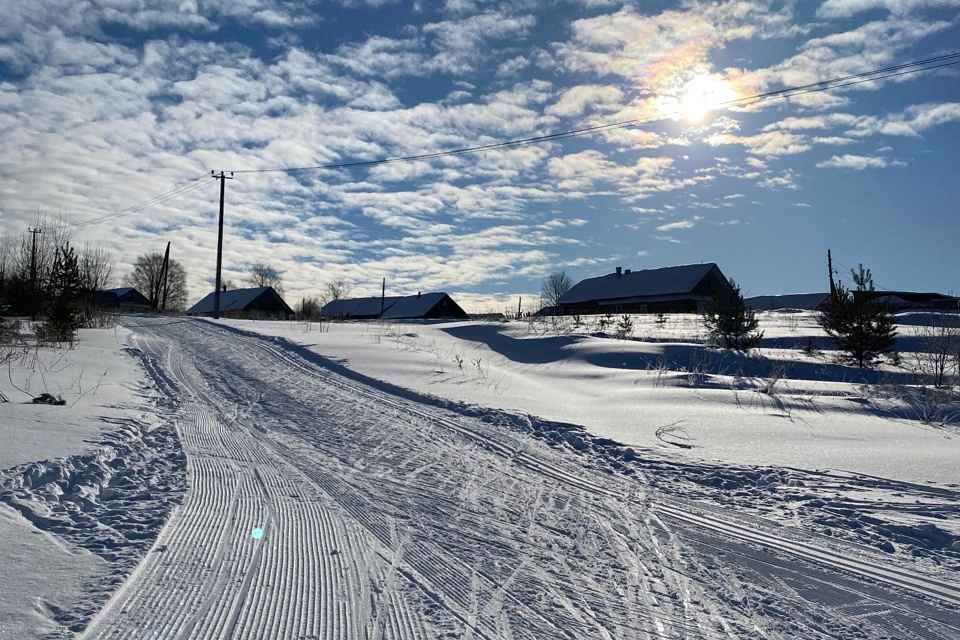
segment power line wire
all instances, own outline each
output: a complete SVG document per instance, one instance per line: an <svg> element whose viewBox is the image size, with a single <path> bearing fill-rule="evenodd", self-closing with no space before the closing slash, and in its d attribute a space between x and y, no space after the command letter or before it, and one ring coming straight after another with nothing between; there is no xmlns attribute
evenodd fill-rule
<svg viewBox="0 0 960 640"><path fill-rule="evenodd" d="M98 224L110 219L121 216L140 212L161 205L198 189L207 183L203 180L209 176L200 176L180 185L167 190L156 195L144 202L122 210L73 224L74 228L80 228L91 225Z"/></svg>
<svg viewBox="0 0 960 640"><path fill-rule="evenodd" d="M260 169L235 169L230 173L239 174L268 173L291 173L318 170L366 167L401 162L432 159L528 145L580 136L607 130L625 128L667 120L667 116L638 118L505 141L441 151L363 161L353 161L296 167L283 167ZM735 106L747 106L774 99L788 99L795 96L831 90L960 64L960 51L889 66L812 83L765 92L713 104L708 109Z"/></svg>

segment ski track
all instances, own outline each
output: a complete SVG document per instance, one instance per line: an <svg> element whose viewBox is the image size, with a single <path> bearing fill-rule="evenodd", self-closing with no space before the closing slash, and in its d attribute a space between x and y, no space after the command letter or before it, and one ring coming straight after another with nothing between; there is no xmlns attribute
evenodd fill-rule
<svg viewBox="0 0 960 640"><path fill-rule="evenodd" d="M163 391L181 397L178 430L187 459L189 490L142 563L83 634L82 638L172 638L423 639L437 637L510 638L932 638L960 637L960 587L906 568L896 568L861 548L789 536L770 524L657 494L636 479L600 473L527 437L470 418L394 395L322 367L280 342L198 321L136 320L138 346L163 365L151 371ZM262 528L263 539L254 540L253 529Z"/></svg>

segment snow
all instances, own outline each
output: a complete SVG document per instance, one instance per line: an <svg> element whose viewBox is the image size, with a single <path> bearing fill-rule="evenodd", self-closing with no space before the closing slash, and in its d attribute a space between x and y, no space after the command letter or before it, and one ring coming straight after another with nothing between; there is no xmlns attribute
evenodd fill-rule
<svg viewBox="0 0 960 640"><path fill-rule="evenodd" d="M0 468L0 567L0 638L202 637L207 638L378 637L401 640L440 637L711 637L723 628L725 637L951 637L960 607L960 529L955 426L927 426L881 398L879 383L906 379L891 365L868 375L832 362L831 354L799 351L809 341L826 346L810 314L762 314L767 335L760 351L748 357L703 347L697 318L674 315L663 328L648 317L634 317L636 341L590 335L595 328L519 323L305 323L224 321L127 317L128 330L85 332L74 351L41 350L36 363L11 369L12 386L65 395L66 407L0 404L5 428L22 443L12 465ZM913 314L901 329L907 346L924 317ZM86 435L71 441L67 424Z"/></svg>
<svg viewBox="0 0 960 640"><path fill-rule="evenodd" d="M714 637L816 638L825 637L952 637L960 608L957 537L937 526L877 522L840 498L816 508L807 507L847 486L878 511L897 507L874 499L884 490L913 495L905 513L940 500L942 513L955 513L960 491L914 487L887 481L778 470L699 466L647 455L566 426L481 407L466 407L425 397L368 378L288 342L197 321L170 321L137 318L138 343L164 396L169 394L186 455L190 491L137 569L81 636L85 640L121 637L285 638L368 637L400 640L443 637L527 638ZM789 528L741 509L736 501L768 505L782 498L800 526ZM807 526L823 516L830 520L820 536Z"/></svg>
<svg viewBox="0 0 960 640"><path fill-rule="evenodd" d="M11 402L0 405L0 440L5 444L0 449L0 470L36 460L61 457L89 449L89 441L101 433L107 424L100 419L107 407L114 415L141 415L142 411L129 409L134 390L147 383L135 359L124 356L123 350L130 335L129 329L117 327L112 329L81 329L75 349L40 349L27 361L0 374L0 390ZM30 400L44 392L63 397L68 403L66 407L29 404Z"/></svg>
<svg viewBox="0 0 960 640"><path fill-rule="evenodd" d="M157 500L168 500L169 490L152 476L162 474L165 466L183 464L168 449L162 460L149 455L159 449L151 445L166 433L157 427L157 407L149 400L152 388L137 360L126 353L132 334L128 329L82 329L74 348L38 348L25 358L11 363L0 381L0 390L11 400L0 407L0 528L0 630L0 639L68 637L79 630L139 560L144 546L163 524L166 512ZM65 406L33 405L29 399L44 392L63 397Z"/></svg>
<svg viewBox="0 0 960 640"><path fill-rule="evenodd" d="M821 348L830 344L809 313L770 313L760 314L765 346L749 357L720 352L697 343L702 331L697 316L668 316L668 326L659 328L650 316L634 316L635 334L645 340L623 340L585 335L593 326L568 335L553 335L548 326L531 328L526 322L387 323L367 322L325 324L324 332L303 323L223 320L228 325L290 340L365 375L416 391L468 404L501 408L586 427L591 433L633 446L660 449L667 455L738 465L772 465L812 469L845 470L904 481L947 484L960 483L960 442L955 429L933 427L905 414L892 415L871 399L864 400L863 381L880 382L907 378L890 367L870 374L833 363L830 352L809 356L800 351L808 339ZM667 426L688 438L691 449L670 446L657 436L658 428ZM756 391L778 375L783 377L768 395Z"/></svg>

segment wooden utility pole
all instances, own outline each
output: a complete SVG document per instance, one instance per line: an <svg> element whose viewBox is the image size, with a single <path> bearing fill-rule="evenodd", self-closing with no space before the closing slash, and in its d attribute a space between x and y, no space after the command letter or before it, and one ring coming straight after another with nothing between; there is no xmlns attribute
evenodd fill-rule
<svg viewBox="0 0 960 640"><path fill-rule="evenodd" d="M521 319L522 315L522 296L518 296L518 306L517 319Z"/></svg>
<svg viewBox="0 0 960 640"><path fill-rule="evenodd" d="M829 281L831 299L836 299L836 289L834 279L834 272L832 266L832 257L831 252L828 248L827 256Z"/></svg>
<svg viewBox="0 0 960 640"><path fill-rule="evenodd" d="M224 171L221 171L219 175L211 171L212 176L220 181L220 189L219 212L217 253L216 270L215 295L214 300L214 312L213 317L216 319L220 317L221 277L222 267L223 220L224 216L225 184L225 180L234 178L232 171L230 177L226 176Z"/></svg>
<svg viewBox="0 0 960 640"><path fill-rule="evenodd" d="M381 306L380 311L380 315L382 318L385 308L385 276L382 280Z"/></svg>
<svg viewBox="0 0 960 640"><path fill-rule="evenodd" d="M30 269L31 279L31 285L34 296L37 294L37 290L36 249L37 235L43 232L41 228L36 228L28 227L28 231L32 236L31 265Z"/></svg>
<svg viewBox="0 0 960 640"><path fill-rule="evenodd" d="M164 284L166 274L168 267L170 248L170 241L168 241L163 260L161 265L161 269L154 287L152 304L154 311L160 311L160 300L162 288Z"/></svg>

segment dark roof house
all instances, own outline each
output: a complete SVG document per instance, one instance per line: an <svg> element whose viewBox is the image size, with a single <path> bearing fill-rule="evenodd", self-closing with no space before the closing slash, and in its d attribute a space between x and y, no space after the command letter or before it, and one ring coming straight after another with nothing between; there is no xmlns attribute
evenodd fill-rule
<svg viewBox="0 0 960 640"><path fill-rule="evenodd" d="M324 317L347 319L429 319L446 318L467 319L467 313L445 292L432 292L406 296L370 297L334 300L324 305L321 312Z"/></svg>
<svg viewBox="0 0 960 640"><path fill-rule="evenodd" d="M122 287L113 289L101 290L96 291L94 300L96 306L104 308L114 308L135 311L145 311L151 308L150 301L136 289L132 287Z"/></svg>
<svg viewBox="0 0 960 640"><path fill-rule="evenodd" d="M285 319L294 315L293 311L276 291L271 287L256 287L258 288L236 289L222 292L220 296L220 312L222 316L238 318L260 318ZM214 314L215 298L215 292L211 292L185 312L189 315L210 315Z"/></svg>
<svg viewBox="0 0 960 640"><path fill-rule="evenodd" d="M729 286L727 279L714 262L635 271L618 267L614 273L582 280L560 298L560 312L566 314L690 312L702 312L716 294Z"/></svg>

